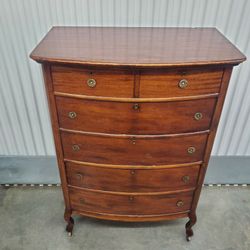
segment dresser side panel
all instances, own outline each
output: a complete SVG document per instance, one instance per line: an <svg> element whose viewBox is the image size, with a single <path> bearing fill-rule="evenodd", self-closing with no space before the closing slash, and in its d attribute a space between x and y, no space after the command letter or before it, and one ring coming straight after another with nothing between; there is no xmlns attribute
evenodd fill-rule
<svg viewBox="0 0 250 250"><path fill-rule="evenodd" d="M194 193L192 205L191 210L191 216L195 216L195 210L196 210L200 195L206 172L213 145L214 140L216 135L218 125L223 107L224 102L229 83L233 67L226 67L223 74L221 84L220 92L214 114L213 115L211 126L210 133L208 137L202 166L201 165L198 181L198 185L196 190Z"/></svg>
<svg viewBox="0 0 250 250"><path fill-rule="evenodd" d="M67 183L66 173L64 165L64 160L62 147L59 129L59 125L56 106L55 99L53 92L53 85L51 75L51 69L50 64L43 64L42 67L45 85L48 102L52 128L57 158L60 176L62 187L66 208L69 212L69 214L71 209L70 207L69 194L68 190Z"/></svg>

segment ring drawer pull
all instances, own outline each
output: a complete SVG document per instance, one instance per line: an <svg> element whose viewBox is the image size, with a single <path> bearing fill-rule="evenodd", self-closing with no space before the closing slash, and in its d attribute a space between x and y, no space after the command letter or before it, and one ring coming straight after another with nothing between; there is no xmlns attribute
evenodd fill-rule
<svg viewBox="0 0 250 250"><path fill-rule="evenodd" d="M179 88L183 89L187 87L188 85L188 81L185 79L181 79L183 80L180 80L178 85L179 87Z"/></svg>
<svg viewBox="0 0 250 250"><path fill-rule="evenodd" d="M86 201L82 198L79 199L80 204L84 204L85 202Z"/></svg>
<svg viewBox="0 0 250 250"><path fill-rule="evenodd" d="M182 207L184 204L185 203L181 200L179 200L178 202L177 200L176 206L178 207Z"/></svg>
<svg viewBox="0 0 250 250"><path fill-rule="evenodd" d="M94 88L96 85L96 80L94 79L88 79L87 81L87 85L92 88Z"/></svg>
<svg viewBox="0 0 250 250"><path fill-rule="evenodd" d="M190 147L188 147L187 151L189 154L193 154L196 150L196 148L192 146Z"/></svg>
<svg viewBox="0 0 250 250"><path fill-rule="evenodd" d="M76 144L75 143L72 147L72 150L75 151L79 151L80 150L80 146Z"/></svg>
<svg viewBox="0 0 250 250"><path fill-rule="evenodd" d="M202 119L203 116L202 113L198 112L196 113L195 113L194 117L196 121L197 119L197 121Z"/></svg>
<svg viewBox="0 0 250 250"><path fill-rule="evenodd" d="M84 175L80 173L76 173L76 177L79 181L83 181L82 180L84 176Z"/></svg>
<svg viewBox="0 0 250 250"><path fill-rule="evenodd" d="M182 181L185 183L188 183L190 181L190 177L187 175L186 175L182 177Z"/></svg>
<svg viewBox="0 0 250 250"><path fill-rule="evenodd" d="M74 119L77 115L75 114L77 113L72 111L68 113L68 117L72 119Z"/></svg>
<svg viewBox="0 0 250 250"><path fill-rule="evenodd" d="M134 111L135 110L139 110L140 109L140 105L137 103L136 102L133 106Z"/></svg>

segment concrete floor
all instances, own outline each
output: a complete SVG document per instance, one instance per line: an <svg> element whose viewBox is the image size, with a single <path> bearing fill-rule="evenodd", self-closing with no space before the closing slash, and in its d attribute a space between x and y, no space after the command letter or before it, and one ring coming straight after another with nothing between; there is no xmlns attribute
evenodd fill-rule
<svg viewBox="0 0 250 250"><path fill-rule="evenodd" d="M60 187L14 187L8 188L0 187L0 249L9 250L23 249L28 250L48 250L80 249L91 250L157 250L166 249L177 250L181 249L204 250L250 250L250 187L205 187L203 190L197 213L198 221L194 229L195 234L191 242L186 242L185 237L184 225L187 220L183 219L174 221L155 223L122 223L96 220L80 217L76 217L74 230L72 238L68 237L65 231L65 224L63 218L63 210L64 206Z"/></svg>

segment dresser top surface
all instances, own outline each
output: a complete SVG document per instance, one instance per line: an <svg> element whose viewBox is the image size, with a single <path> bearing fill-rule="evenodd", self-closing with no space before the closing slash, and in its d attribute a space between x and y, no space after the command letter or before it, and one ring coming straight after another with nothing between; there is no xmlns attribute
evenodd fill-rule
<svg viewBox="0 0 250 250"><path fill-rule="evenodd" d="M110 65L143 67L172 66L207 65L216 64L233 64L237 65L246 59L244 55L228 40L215 28L136 28L106 27L53 27L33 51L31 54L31 58L41 63L46 62L70 63L88 65Z"/></svg>

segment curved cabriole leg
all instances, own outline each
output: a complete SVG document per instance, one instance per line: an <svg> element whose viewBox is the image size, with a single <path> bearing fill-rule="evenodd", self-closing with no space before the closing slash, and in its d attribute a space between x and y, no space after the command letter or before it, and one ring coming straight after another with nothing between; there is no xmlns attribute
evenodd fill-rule
<svg viewBox="0 0 250 250"><path fill-rule="evenodd" d="M67 231L69 236L72 236L73 227L74 225L74 221L72 217L71 216L71 211L66 209L65 208L64 218L67 223L68 223L66 227L66 231Z"/></svg>
<svg viewBox="0 0 250 250"><path fill-rule="evenodd" d="M186 230L186 240L189 241L190 241L192 236L193 236L193 232L192 227L196 222L197 221L196 214L194 213L190 214L189 215L189 219L190 219L186 224L185 226Z"/></svg>

